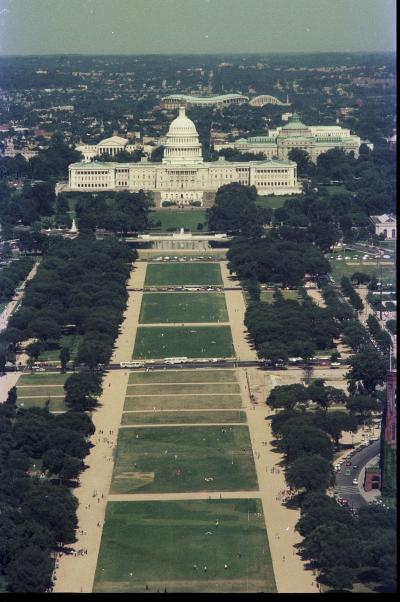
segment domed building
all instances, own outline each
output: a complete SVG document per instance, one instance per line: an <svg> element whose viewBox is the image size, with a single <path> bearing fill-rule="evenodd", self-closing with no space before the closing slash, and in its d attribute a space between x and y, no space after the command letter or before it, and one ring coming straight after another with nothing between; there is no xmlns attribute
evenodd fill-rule
<svg viewBox="0 0 400 602"><path fill-rule="evenodd" d="M171 122L166 138L163 158L161 163L150 162L146 157L138 163L97 162L88 160L69 165L69 190L82 191L128 190L132 192L143 190L153 192L156 206L173 203L178 206L194 205L206 207L213 205L216 192L220 186L235 182L250 186L254 184L260 196L296 194L302 191L297 179L297 167L295 162L286 160L273 160L242 162L229 162L222 157L216 162L203 162L202 149L195 124L186 115L184 107L180 107L178 116Z"/></svg>
<svg viewBox="0 0 400 602"><path fill-rule="evenodd" d="M214 144L215 151L229 148L233 148L243 153L264 153L267 158L286 160L293 149L301 149L308 153L311 161L315 163L319 155L335 148L341 149L347 153L353 152L355 157L358 158L361 140L358 136L351 134L350 130L337 125L329 126L308 126L303 123L297 113L293 113L286 125L270 131L264 136L241 138L231 143Z"/></svg>

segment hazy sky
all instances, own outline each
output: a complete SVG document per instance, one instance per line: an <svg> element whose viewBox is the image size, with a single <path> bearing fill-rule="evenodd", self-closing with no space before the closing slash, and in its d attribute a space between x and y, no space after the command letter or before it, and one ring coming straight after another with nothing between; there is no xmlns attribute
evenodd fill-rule
<svg viewBox="0 0 400 602"><path fill-rule="evenodd" d="M46 54L69 53L102 54L190 53L236 53L346 51L385 51L395 49L395 0L0 0L0 54Z"/></svg>

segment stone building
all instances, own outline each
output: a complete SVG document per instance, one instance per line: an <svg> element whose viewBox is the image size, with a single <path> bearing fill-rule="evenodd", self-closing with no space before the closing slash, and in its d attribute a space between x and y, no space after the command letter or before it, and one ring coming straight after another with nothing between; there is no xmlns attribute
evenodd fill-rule
<svg viewBox="0 0 400 602"><path fill-rule="evenodd" d="M382 234L386 239L391 240L397 240L397 223L396 216L392 214L383 214L381 215L371 215L370 219L374 233L378 236Z"/></svg>
<svg viewBox="0 0 400 602"><path fill-rule="evenodd" d="M308 153L311 161L316 162L318 156L334 148L338 148L347 153L353 151L357 159L361 142L359 137L351 134L349 130L336 125L332 126L307 126L300 119L299 115L295 113L288 120L288 124L269 131L268 135L246 138L241 138L231 143L215 144L213 148L217 151L227 148L233 148L243 153L264 153L268 159L276 159L287 160L290 151L294 149L302 149Z"/></svg>
<svg viewBox="0 0 400 602"><path fill-rule="evenodd" d="M123 163L87 161L71 164L69 168L69 190L86 191L122 190L137 191L141 190L153 192L156 206L161 206L165 203L174 203L179 206L191 205L206 206L212 205L217 189L223 185L235 182L250 186L255 185L259 196L297 194L301 192L301 186L297 179L297 167L295 162L286 160L273 160L242 162L230 162L221 157L217 162L203 162L202 150L195 124L186 116L184 107L180 107L178 116L171 124L165 140L164 156L161 163L150 162L146 157L137 163ZM118 141L114 138L104 142L112 149L118 148Z"/></svg>
<svg viewBox="0 0 400 602"><path fill-rule="evenodd" d="M85 162L92 161L97 156L101 155L116 156L119 152L126 151L132 153L139 147L135 144L130 144L128 140L119 136L113 136L103 140L95 145L85 144L77 145L76 150L82 153Z"/></svg>

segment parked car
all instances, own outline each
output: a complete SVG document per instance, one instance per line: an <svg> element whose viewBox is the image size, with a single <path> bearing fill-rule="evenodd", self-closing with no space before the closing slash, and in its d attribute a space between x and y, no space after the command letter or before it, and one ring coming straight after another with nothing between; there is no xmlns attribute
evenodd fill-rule
<svg viewBox="0 0 400 602"><path fill-rule="evenodd" d="M358 479L356 478L354 478L352 482L354 486L355 485L358 485Z"/></svg>

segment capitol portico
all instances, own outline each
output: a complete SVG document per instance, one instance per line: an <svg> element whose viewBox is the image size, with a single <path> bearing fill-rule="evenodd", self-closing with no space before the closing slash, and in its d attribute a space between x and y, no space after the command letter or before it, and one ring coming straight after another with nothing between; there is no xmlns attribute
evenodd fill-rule
<svg viewBox="0 0 400 602"><path fill-rule="evenodd" d="M213 203L216 191L223 185L235 182L250 186L254 184L259 195L267 196L271 194L280 195L301 193L301 187L297 179L297 167L295 162L286 160L273 160L242 162L230 162L221 157L217 162L203 162L202 150L195 124L186 116L184 107L180 107L178 117L173 120L167 134L162 163L149 162L145 157L138 163L122 163L87 161L71 164L69 168L69 190L83 191L128 190L133 192L141 190L153 192L156 205L161 206L168 201L180 206L189 205L209 206Z"/></svg>

